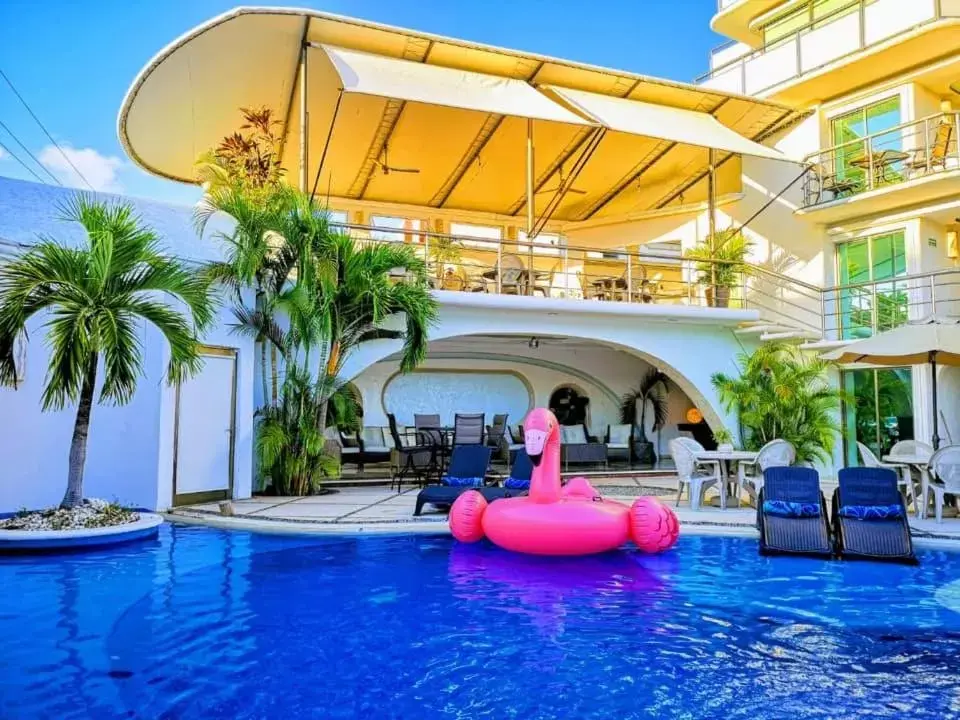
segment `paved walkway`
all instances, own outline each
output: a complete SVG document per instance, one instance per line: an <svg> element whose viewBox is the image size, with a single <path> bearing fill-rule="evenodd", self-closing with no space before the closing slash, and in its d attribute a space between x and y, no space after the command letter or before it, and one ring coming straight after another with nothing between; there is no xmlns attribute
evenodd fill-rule
<svg viewBox="0 0 960 720"><path fill-rule="evenodd" d="M177 508L167 516L173 520L229 528L292 533L426 532L447 533L447 515L427 505L421 517L413 516L417 489L407 489L400 493L383 487L352 487L327 495L307 497L257 497L233 502L233 517L221 515L218 502ZM696 532L754 534L755 510L751 508L730 508L723 510L713 506L692 512L685 500L676 511L682 527ZM644 477L635 479L618 478L616 484L597 484L605 496L630 504L637 496L656 495L674 507L675 480ZM940 525L931 519L920 521L910 517L916 538L960 540L960 519L946 519Z"/></svg>

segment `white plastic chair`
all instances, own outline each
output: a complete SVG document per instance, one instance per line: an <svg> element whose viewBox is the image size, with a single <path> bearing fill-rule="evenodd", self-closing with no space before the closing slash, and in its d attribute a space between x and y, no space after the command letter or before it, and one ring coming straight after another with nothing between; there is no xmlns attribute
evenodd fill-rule
<svg viewBox="0 0 960 720"><path fill-rule="evenodd" d="M935 501L935 514L937 523L941 523L944 498L944 494L960 495L960 446L949 446L937 450L930 459L929 468L931 476L922 501L925 507L929 499L929 494L933 493Z"/></svg>
<svg viewBox="0 0 960 720"><path fill-rule="evenodd" d="M676 505L679 506L684 486L687 485L691 510L698 510L704 498L704 493L709 486L716 484L720 488L721 502L721 508L725 509L726 494L722 484L722 476L719 461L700 461L696 460L696 454L705 450L700 444L690 438L676 437L668 443L678 476L678 491Z"/></svg>
<svg viewBox="0 0 960 720"><path fill-rule="evenodd" d="M925 518L927 509L926 502L929 496L926 489L929 484L929 472L926 466L917 466L906 461L902 464L907 465L915 488L914 498L915 510L918 518ZM930 458L934 453L933 447L926 443L915 440L903 440L893 445L888 455L893 458L901 457L918 458ZM918 486L920 491L916 492ZM916 502L919 496L920 501Z"/></svg>
<svg viewBox="0 0 960 720"><path fill-rule="evenodd" d="M915 507L915 512L919 518L920 512L920 505L917 499L918 492L913 480L909 465L901 463L882 462L868 447L861 442L857 442L861 462L864 467L884 468L892 470L898 474L898 485L906 497L908 506L911 500Z"/></svg>
<svg viewBox="0 0 960 720"><path fill-rule="evenodd" d="M756 459L752 462L742 460L738 465L738 490L737 495L738 507L742 495L745 491L752 497L758 497L764 481L763 472L770 467L779 467L792 465L796 457L796 451L792 444L785 440L776 439L767 443L758 451Z"/></svg>

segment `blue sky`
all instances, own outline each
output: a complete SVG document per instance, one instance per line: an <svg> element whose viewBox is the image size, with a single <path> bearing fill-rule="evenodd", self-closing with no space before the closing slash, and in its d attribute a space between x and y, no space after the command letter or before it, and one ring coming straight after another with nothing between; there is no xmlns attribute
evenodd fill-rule
<svg viewBox="0 0 960 720"><path fill-rule="evenodd" d="M192 27L238 5L228 0L11 0L0 0L0 70L7 74L53 136L96 188L181 203L193 203L199 192L193 187L153 177L134 166L123 152L116 137L116 117L121 100L136 74L158 50ZM329 0L298 3L294 0L285 3L257 2L261 5L298 5L426 31L689 82L706 69L709 50L723 40L709 30L709 20L716 9L716 0L507 0ZM0 79L0 121L6 124L46 167L67 185L81 182ZM0 175L32 179L10 156L0 156ZM23 158L25 154L1 127L0 141Z"/></svg>

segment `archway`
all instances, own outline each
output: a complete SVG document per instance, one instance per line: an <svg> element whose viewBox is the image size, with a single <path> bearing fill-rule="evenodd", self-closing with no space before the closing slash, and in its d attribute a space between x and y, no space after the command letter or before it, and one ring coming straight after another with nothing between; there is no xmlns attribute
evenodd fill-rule
<svg viewBox="0 0 960 720"><path fill-rule="evenodd" d="M561 425L588 425L588 417L590 398L587 392L578 386L571 384L563 384L556 388L550 395L548 407L557 418Z"/></svg>

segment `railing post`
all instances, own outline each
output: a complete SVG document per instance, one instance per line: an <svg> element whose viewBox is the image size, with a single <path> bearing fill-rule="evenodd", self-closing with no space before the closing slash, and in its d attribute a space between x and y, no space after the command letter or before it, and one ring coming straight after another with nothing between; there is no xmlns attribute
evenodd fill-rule
<svg viewBox="0 0 960 720"><path fill-rule="evenodd" d="M528 235L528 265L526 275L527 290L526 294L532 296L534 293L534 263L533 238Z"/></svg>
<svg viewBox="0 0 960 720"><path fill-rule="evenodd" d="M744 269L742 263L740 267L741 283L741 301L742 309L747 309L747 274Z"/></svg>
<svg viewBox="0 0 960 720"><path fill-rule="evenodd" d="M745 95L747 94L747 75L746 71L747 61L746 57L740 59L741 73L741 93Z"/></svg>
<svg viewBox="0 0 960 720"><path fill-rule="evenodd" d="M803 72L802 63L801 38L801 31L798 30L795 37L796 47L796 75L797 77L801 76Z"/></svg>
<svg viewBox="0 0 960 720"><path fill-rule="evenodd" d="M825 291L821 289L819 293L820 305L820 315L821 337L822 340L827 340L827 323L826 312Z"/></svg>
<svg viewBox="0 0 960 720"><path fill-rule="evenodd" d="M953 133L952 133L955 137L955 142L957 146L957 156L960 160L960 112L954 114L954 122Z"/></svg>
<svg viewBox="0 0 960 720"><path fill-rule="evenodd" d="M502 282L502 263L503 241L502 236L500 240L497 244L496 273L496 285L495 283L496 294L501 294Z"/></svg>
<svg viewBox="0 0 960 720"><path fill-rule="evenodd" d="M627 303L632 303L632 293L633 287L632 280L633 276L632 271L632 254L628 249L627 256L627 266L626 293Z"/></svg>
<svg viewBox="0 0 960 720"><path fill-rule="evenodd" d="M935 315L937 311L936 302L936 292L935 275L930 275L931 308L931 315Z"/></svg>
<svg viewBox="0 0 960 720"><path fill-rule="evenodd" d="M563 255L562 259L563 265L564 287L563 296L565 298L570 298L571 293L570 289L569 272L569 257L567 244L565 238L559 238L558 241L561 245Z"/></svg>
<svg viewBox="0 0 960 720"><path fill-rule="evenodd" d="M866 46L865 9L866 4L864 0L860 0L859 5L859 49L863 50Z"/></svg>
<svg viewBox="0 0 960 720"><path fill-rule="evenodd" d="M428 271L428 277L431 273L430 260L430 233L429 229L424 235L424 257L425 261ZM433 271L435 275L435 267ZM372 219L370 222L373 223Z"/></svg>

